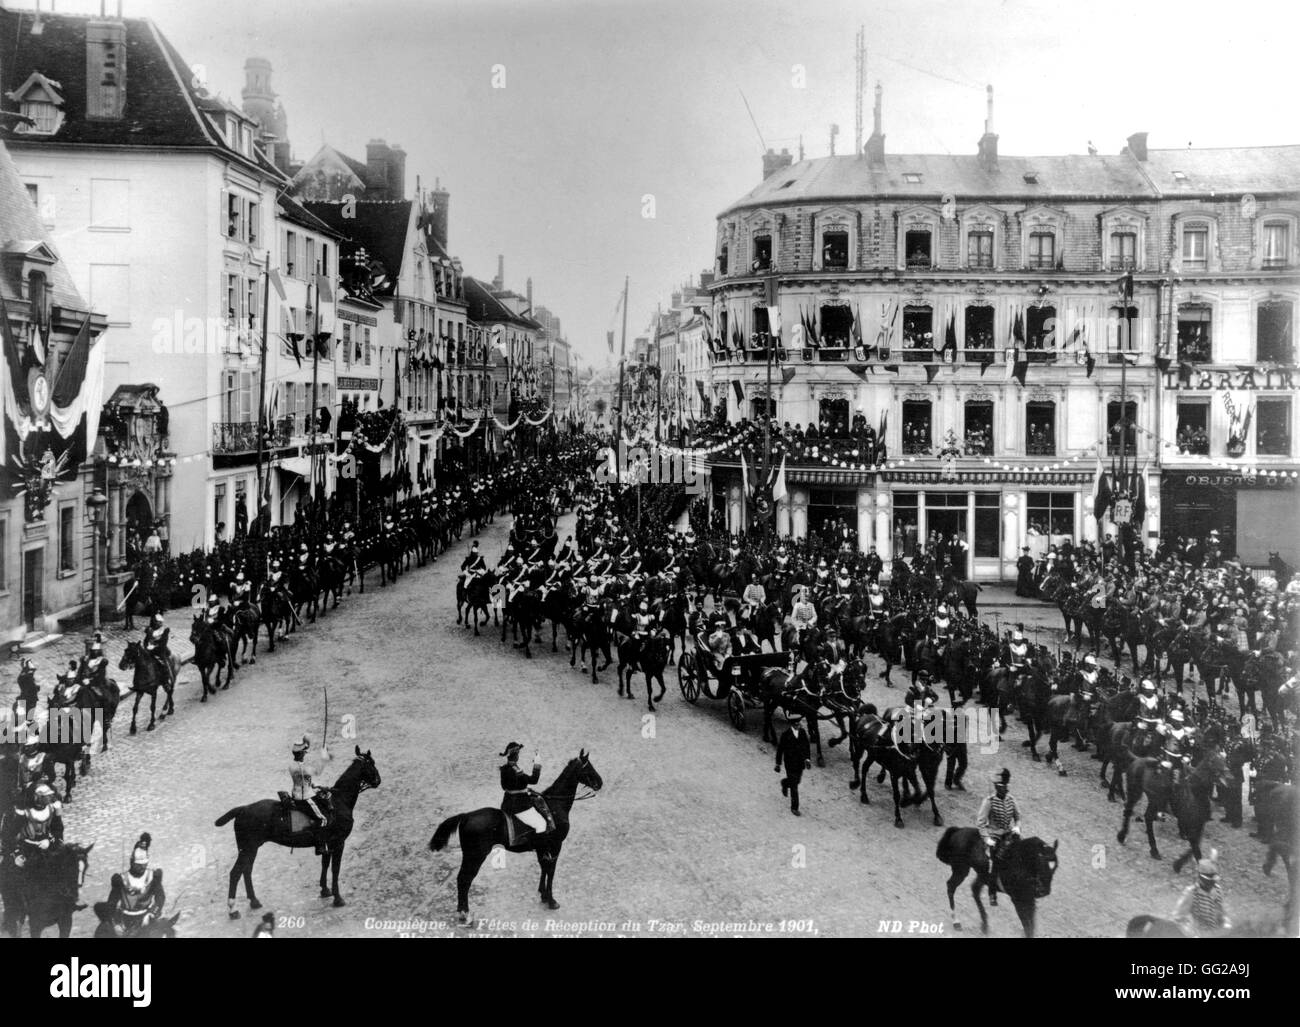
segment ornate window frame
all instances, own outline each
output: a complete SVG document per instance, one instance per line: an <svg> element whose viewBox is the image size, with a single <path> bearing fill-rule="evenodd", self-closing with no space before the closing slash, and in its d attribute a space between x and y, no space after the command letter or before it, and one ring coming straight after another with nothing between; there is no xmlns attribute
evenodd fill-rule
<svg viewBox="0 0 1300 1027"><path fill-rule="evenodd" d="M1003 216L1002 212L988 205L978 205L958 214L959 234L959 265L964 269L977 271L982 270L1000 271L1003 269L1004 237ZM982 231L992 232L993 237L993 268L980 268L970 263L969 246L969 237L972 233Z"/></svg>
<svg viewBox="0 0 1300 1027"><path fill-rule="evenodd" d="M930 232L931 242L930 262L929 269L935 269L940 266L939 257L941 213L939 209L926 205L914 205L897 211L895 215L896 223L895 235L896 263L897 270L904 271L908 270L905 242L907 231L924 230Z"/></svg>
<svg viewBox="0 0 1300 1027"><path fill-rule="evenodd" d="M1250 267L1253 271L1264 269L1264 231L1266 225L1281 223L1288 225L1288 249L1287 262L1282 270L1293 270L1300 265L1300 212L1292 208L1277 208L1273 209L1258 209L1253 226L1253 235ZM1267 270L1277 270L1277 268L1267 268Z"/></svg>
<svg viewBox="0 0 1300 1027"><path fill-rule="evenodd" d="M1141 272L1147 270L1146 249L1146 231L1149 215L1131 206L1124 206L1105 211L1099 215L1101 231L1101 263L1104 270L1118 273L1124 269L1110 267L1110 243L1112 235L1119 233L1131 233L1136 236L1133 272Z"/></svg>
<svg viewBox="0 0 1300 1027"><path fill-rule="evenodd" d="M1048 269L1029 267L1029 238L1033 233L1051 233L1054 237L1054 251L1056 268L1063 264L1064 253L1065 230L1069 215L1063 210L1043 205L1034 205L1017 214L1020 224L1020 264L1023 270L1043 271Z"/></svg>
<svg viewBox="0 0 1300 1027"><path fill-rule="evenodd" d="M1195 209L1176 213L1173 217L1173 249L1168 263L1172 272L1206 273L1222 271L1222 262L1218 244L1219 218L1215 212ZM1187 230L1204 228L1207 232L1206 262L1204 266L1185 267L1183 263L1183 235Z"/></svg>
<svg viewBox="0 0 1300 1027"><path fill-rule="evenodd" d="M815 216L812 267L813 271L831 270L831 271L858 269L858 235L857 228L858 218L857 213L844 206L835 206L817 212ZM843 269L834 268L830 269L825 268L823 263L824 237L827 231L843 231L847 233L848 241L848 260L847 267Z"/></svg>
<svg viewBox="0 0 1300 1027"><path fill-rule="evenodd" d="M744 253L745 251L744 273L749 275L775 272L779 270L781 261L780 228L783 220L782 216L768 209L761 209L748 214L743 223ZM767 234L771 241L771 256L769 268L759 271L752 269L755 249L754 242L756 236Z"/></svg>

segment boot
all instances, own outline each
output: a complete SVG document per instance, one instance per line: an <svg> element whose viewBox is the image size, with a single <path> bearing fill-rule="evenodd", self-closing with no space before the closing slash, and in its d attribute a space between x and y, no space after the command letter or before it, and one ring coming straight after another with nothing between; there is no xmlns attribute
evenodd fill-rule
<svg viewBox="0 0 1300 1027"><path fill-rule="evenodd" d="M319 856L323 856L328 854L329 850L327 834L323 823L317 830L315 834L315 854Z"/></svg>

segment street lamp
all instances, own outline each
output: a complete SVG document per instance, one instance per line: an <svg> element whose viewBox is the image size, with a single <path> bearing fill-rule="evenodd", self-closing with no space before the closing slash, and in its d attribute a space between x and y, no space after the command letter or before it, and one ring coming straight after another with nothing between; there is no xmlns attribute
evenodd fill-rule
<svg viewBox="0 0 1300 1027"><path fill-rule="evenodd" d="M93 538L92 561L92 585L93 629L98 632L100 625L99 576L100 531L104 508L108 505L108 499L100 489L96 488L87 500L88 513L92 526Z"/></svg>

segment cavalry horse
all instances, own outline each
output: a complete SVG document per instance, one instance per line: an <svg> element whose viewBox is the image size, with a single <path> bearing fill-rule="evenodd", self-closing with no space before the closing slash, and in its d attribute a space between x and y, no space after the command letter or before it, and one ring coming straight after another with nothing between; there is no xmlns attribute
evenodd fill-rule
<svg viewBox="0 0 1300 1027"><path fill-rule="evenodd" d="M989 888L991 905L995 905L998 888L1011 898L1027 938L1035 937L1036 902L1050 895L1052 880L1058 866L1057 852L1059 840L1049 846L1039 837L1008 840L998 858L996 872L991 871L987 847L978 828L947 828L937 845L936 854L938 860L953 869L946 883L954 930L962 930L955 908L955 892L972 870L976 874L971 891L980 915L982 933L988 934L988 917L980 896L984 886Z"/></svg>
<svg viewBox="0 0 1300 1027"><path fill-rule="evenodd" d="M238 648L238 662L241 666L246 663L255 664L259 637L262 621L262 615L258 605L250 601L240 605L235 608L230 622L233 630L235 644ZM248 651L250 642L251 642L251 656Z"/></svg>
<svg viewBox="0 0 1300 1027"><path fill-rule="evenodd" d="M478 614L482 613L484 626L488 625L495 615L492 600L492 590L498 580L495 572L487 571L483 573L471 576L467 585L464 573L458 577L456 588L457 623L469 628L471 612L473 616L473 629L476 637L480 635Z"/></svg>
<svg viewBox="0 0 1300 1027"><path fill-rule="evenodd" d="M298 810L286 810L279 799L265 799L246 805L233 807L214 822L218 828L233 820L238 855L229 875L228 910L231 920L241 917L235 906L237 884L242 875L250 908L256 910L262 907L255 894L252 878L252 869L260 847L268 842L291 848L313 848L316 842L316 830ZM363 753L357 746L353 760L330 789L331 818L325 833L327 852L321 856L320 895L323 899L332 895L335 908L345 906L338 885L339 872L347 839L354 826L353 810L362 791L380 787L381 777L370 751ZM332 887L327 887L327 871L332 868Z"/></svg>
<svg viewBox="0 0 1300 1027"><path fill-rule="evenodd" d="M1183 774L1181 782L1176 784L1174 772L1168 761L1152 758L1134 759L1126 772L1127 796L1124 807L1122 825L1116 837L1120 844L1125 843L1136 804L1144 794L1147 798L1144 817L1151 858L1161 859L1153 826L1160 813L1169 810L1177 819L1181 836L1189 842L1190 850L1175 861L1174 867L1177 872L1190 858L1201 859L1200 842L1206 822L1211 818L1211 795L1216 784L1226 791L1232 785L1224 755L1216 748L1211 748Z"/></svg>
<svg viewBox="0 0 1300 1027"><path fill-rule="evenodd" d="M887 773L890 777L895 816L895 828L905 827L900 811L904 806L924 804L926 792L917 776L920 763L915 745L898 737L898 733L913 734L912 725L893 721L894 710L888 708L882 718L873 704L866 704L854 722L850 736L850 756L853 773L849 788L859 790L861 804L871 804L866 789L867 772L873 763L880 764L881 770L878 781ZM933 805L933 782L943 750L941 745L934 757L934 771L931 775L930 797ZM942 824L942 820L935 806L934 811L936 825ZM902 711L904 719L911 714Z"/></svg>
<svg viewBox="0 0 1300 1027"><path fill-rule="evenodd" d="M670 659L673 642L668 631L660 628L635 643L635 664L624 668L624 645L619 645L619 696L625 695L629 699L633 698L632 689L632 674L638 670L645 676L648 711L655 712L655 703L663 701L666 691L664 672ZM659 686L658 695L654 695L652 683L657 680ZM624 693L624 673L626 673L626 693Z"/></svg>
<svg viewBox="0 0 1300 1027"><path fill-rule="evenodd" d="M529 833L512 846L507 814L497 808L485 808L449 817L438 826L429 843L429 849L434 852L442 851L454 833L461 847L461 865L457 877L457 909L462 926L470 926L469 895L471 885L483 863L494 847L500 845L510 852L536 852L540 870L538 892L543 905L552 910L560 908L553 895L554 874L561 850L570 828L570 811L578 796L578 786L588 787L593 795L602 789L603 782L584 749L577 757L570 760L552 785L542 792L554 824L553 830L541 834Z"/></svg>
<svg viewBox="0 0 1300 1027"><path fill-rule="evenodd" d="M0 863L0 899L4 903L3 932L15 937L25 919L31 938L39 938L48 927L56 927L60 938L68 938L71 933L73 913L80 908L78 901L80 888L84 882L90 852L94 844L59 843L36 858L29 857L24 866L17 866L11 855L6 855Z"/></svg>
<svg viewBox="0 0 1300 1027"><path fill-rule="evenodd" d="M208 623L204 614L200 613L193 618L189 640L195 649L192 661L199 670L203 689L201 703L206 702L209 692L214 696L219 689L224 690L229 688L236 664L235 645L232 635L225 630ZM226 668L226 680L223 686L221 680L221 669ZM209 682L215 670L215 680Z"/></svg>
<svg viewBox="0 0 1300 1027"><path fill-rule="evenodd" d="M131 735L137 734L137 714L141 699L147 694L150 698L150 720L146 730L151 731L155 729L155 719L164 719L175 712L173 694L180 664L174 655L169 657L165 668L159 660L146 652L139 641L128 642L119 664L121 670L133 669L132 690L135 694L130 731ZM160 718L155 718L157 691L161 687L165 693L164 707Z"/></svg>

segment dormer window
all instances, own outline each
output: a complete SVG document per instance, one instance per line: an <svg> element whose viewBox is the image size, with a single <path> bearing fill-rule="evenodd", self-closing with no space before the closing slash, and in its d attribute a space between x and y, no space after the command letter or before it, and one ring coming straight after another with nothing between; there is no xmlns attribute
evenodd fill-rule
<svg viewBox="0 0 1300 1027"><path fill-rule="evenodd" d="M1188 177L1186 173L1176 169L1172 174L1175 180L1180 183L1186 182Z"/></svg>
<svg viewBox="0 0 1300 1027"><path fill-rule="evenodd" d="M64 117L62 109L64 105L60 83L46 78L39 73L33 73L22 85L7 94L8 98L18 103L20 114L30 120L32 124L20 124L15 128L16 133L32 135L54 135L62 125Z"/></svg>
<svg viewBox="0 0 1300 1027"><path fill-rule="evenodd" d="M903 174L904 181L908 184L921 184L922 180L922 176L921 173L915 172L909 172Z"/></svg>
<svg viewBox="0 0 1300 1027"><path fill-rule="evenodd" d="M1030 170L1024 173L1023 180L1028 184L1038 184L1038 172Z"/></svg>

